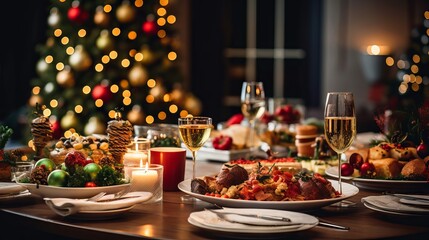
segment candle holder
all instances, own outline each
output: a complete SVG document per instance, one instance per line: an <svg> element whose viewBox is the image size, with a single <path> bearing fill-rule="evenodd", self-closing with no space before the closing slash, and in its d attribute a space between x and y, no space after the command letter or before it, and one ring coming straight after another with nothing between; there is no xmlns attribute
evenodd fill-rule
<svg viewBox="0 0 429 240"><path fill-rule="evenodd" d="M146 167L132 168L131 175L131 187L134 191L138 191L151 192L153 195L149 202L158 202L162 200L163 196L163 166L158 164L153 164L149 165L146 165Z"/></svg>
<svg viewBox="0 0 429 240"><path fill-rule="evenodd" d="M124 171L124 175L125 179L130 180L131 173L131 169L145 166L148 162L149 160L148 155L148 151L150 147L150 139L135 137L127 147L127 151L124 155L123 157Z"/></svg>

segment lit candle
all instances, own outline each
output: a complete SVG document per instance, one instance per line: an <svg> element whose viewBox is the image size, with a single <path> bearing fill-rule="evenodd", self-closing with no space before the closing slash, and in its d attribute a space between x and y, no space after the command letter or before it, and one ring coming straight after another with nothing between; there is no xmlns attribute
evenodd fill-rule
<svg viewBox="0 0 429 240"><path fill-rule="evenodd" d="M131 185L132 183L134 189L138 191L147 191L151 192L155 189L158 182L158 175L157 171L148 169L148 164L146 161L146 166L145 168L139 167L141 168L136 168L132 170L131 179Z"/></svg>
<svg viewBox="0 0 429 240"><path fill-rule="evenodd" d="M128 179L130 178L132 169L136 167L140 166L140 163L145 164L148 162L148 157L147 153L143 152L135 151L129 151L125 153L123 158L124 170L125 178Z"/></svg>

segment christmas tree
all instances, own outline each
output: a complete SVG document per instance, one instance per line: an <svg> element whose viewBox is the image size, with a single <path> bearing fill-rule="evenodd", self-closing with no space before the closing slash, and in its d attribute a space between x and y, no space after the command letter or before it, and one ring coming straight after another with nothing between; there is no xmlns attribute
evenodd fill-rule
<svg viewBox="0 0 429 240"><path fill-rule="evenodd" d="M182 77L178 62L180 58L178 54L179 41L174 28L177 18L170 10L171 6L168 0L104 0L84 1L52 0L49 9L47 38L46 42L35 49L41 56L36 67L38 78L32 81L32 95L29 102L31 106L42 104L46 106L43 114L49 117L54 129L54 134L57 138L65 131L72 128L81 133L88 135L95 133L105 134L107 122L115 117L115 110L123 108L123 116L135 125L145 125L155 123L177 123L177 118L190 113L196 115L200 112L198 99L192 94L184 90Z"/></svg>

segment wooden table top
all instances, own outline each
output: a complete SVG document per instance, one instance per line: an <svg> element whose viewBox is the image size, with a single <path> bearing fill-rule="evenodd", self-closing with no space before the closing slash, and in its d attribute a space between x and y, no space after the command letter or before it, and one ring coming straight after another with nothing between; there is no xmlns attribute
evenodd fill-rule
<svg viewBox="0 0 429 240"><path fill-rule="evenodd" d="M127 239L142 238L165 239L208 239L251 238L326 239L386 239L390 238L401 239L426 239L429 233L429 220L405 216L388 215L373 211L365 207L361 202L361 198L370 195L378 195L382 193L360 190L358 194L348 199L356 203L355 207L342 209L330 206L306 213L316 216L321 219L350 227L347 231L334 229L318 226L305 231L277 234L257 234L223 233L199 228L190 224L187 220L191 212L202 210L213 205L200 201L195 204L187 204L181 203L180 197L186 194L179 192L164 192L162 203L139 204L130 211L116 218L107 220L75 220L61 217L50 210L42 199L33 197L18 202L6 203L0 203L0 216L3 234L21 229L26 229L20 233L36 237L35 233L41 233L46 240L50 235L67 239ZM197 175L200 176L218 173L221 163L197 161ZM189 178L192 167L192 162L187 160L187 170L185 178Z"/></svg>

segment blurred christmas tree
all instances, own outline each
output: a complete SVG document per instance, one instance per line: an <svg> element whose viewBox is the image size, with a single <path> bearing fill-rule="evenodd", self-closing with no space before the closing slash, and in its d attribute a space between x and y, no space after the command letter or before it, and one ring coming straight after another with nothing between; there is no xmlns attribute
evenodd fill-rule
<svg viewBox="0 0 429 240"><path fill-rule="evenodd" d="M105 134L107 122L115 116L115 109L124 108L123 116L135 125L143 125L155 123L176 123L178 117L190 113L196 115L201 111L200 102L193 94L186 92L182 86L182 77L178 64L178 52L179 42L174 30L176 16L170 12L171 5L168 0L104 0L84 1L52 0L48 20L47 42L35 49L41 55L36 67L39 78L33 80L32 95L29 102L32 107L38 103L48 106L43 115L49 116L54 129L54 136L61 136L63 131L73 128L80 133L88 135L95 133Z"/></svg>

